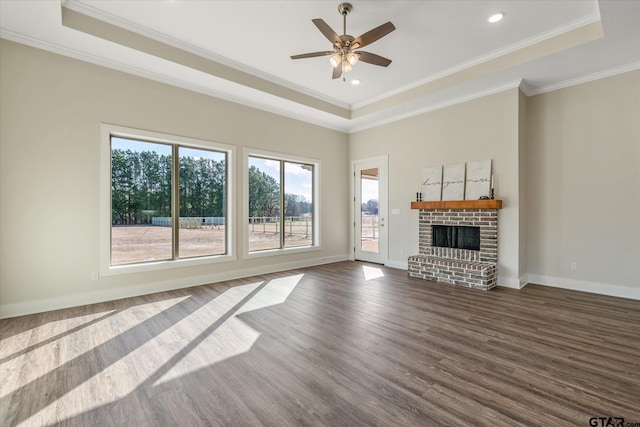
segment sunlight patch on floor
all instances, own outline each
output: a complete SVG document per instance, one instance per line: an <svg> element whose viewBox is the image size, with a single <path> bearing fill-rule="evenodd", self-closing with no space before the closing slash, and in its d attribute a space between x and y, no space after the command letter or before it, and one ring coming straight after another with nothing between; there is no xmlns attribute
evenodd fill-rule
<svg viewBox="0 0 640 427"><path fill-rule="evenodd" d="M236 315L283 303L284 303L303 277L303 274L298 274L270 280L261 290L246 303L236 311Z"/></svg>
<svg viewBox="0 0 640 427"><path fill-rule="evenodd" d="M138 331L133 329L151 317L179 303L189 296L130 307L101 322L88 326L96 329L82 336L90 338L91 342L80 343L80 347L70 347L64 351L59 350L67 347L59 342L50 343L15 359L22 365L22 357L35 357L46 365L27 380L18 381L18 372L15 373L15 383L9 392L13 391L62 365L61 360L78 360L64 367L60 373L67 379L58 388L59 397L33 414L19 425L40 425L43 420L68 419L124 398L141 386L161 384L191 373L219 362L249 351L261 334L237 317L241 314L283 303L295 288L304 275L300 274L274 279L268 282L258 282L232 287L155 335L154 330L163 319ZM149 334L149 340L117 360L112 360L108 340L113 338L126 340L127 331L138 334ZM86 363L98 367L102 364L107 366L87 379L74 377L87 370ZM60 352L59 361L51 362L51 354ZM97 353L89 350L100 346ZM91 402L83 407L81 402Z"/></svg>
<svg viewBox="0 0 640 427"><path fill-rule="evenodd" d="M87 372L87 365L98 367L102 363L109 363L109 341L130 331L146 320L180 303L191 296L186 296L141 304L126 308L109 317L68 334L62 336L58 339L29 351L0 365L0 375L3 379L0 389L1 396L6 396L48 375L53 375L53 371L58 369L64 381L57 385L56 390L60 397L35 413L20 425L44 425L37 420L76 415L120 397L119 388L127 381L126 375L117 374L119 363L126 358L115 361L103 370L88 378L77 378L77 372ZM45 330L47 335L54 336L59 332L72 329L62 325L60 329ZM79 407L77 402L93 401L91 408ZM30 366L26 371L19 368L24 365ZM105 387L106 383L114 386Z"/></svg>
<svg viewBox="0 0 640 427"><path fill-rule="evenodd" d="M304 274L299 274L270 280L253 296L228 317L224 322L208 335L182 359L157 381L154 385L162 384L179 377L249 351L258 338L260 334L237 317L241 314L283 303L295 288Z"/></svg>
<svg viewBox="0 0 640 427"><path fill-rule="evenodd" d="M99 312L45 323L15 335L6 338L0 339L0 359L11 356L9 349L14 354L47 340L52 336L58 335L82 325L89 323L109 313L111 313L115 310Z"/></svg>
<svg viewBox="0 0 640 427"><path fill-rule="evenodd" d="M371 280L379 278L384 277L384 274L381 268L366 266L362 266L363 272L363 274L366 281Z"/></svg>
<svg viewBox="0 0 640 427"><path fill-rule="evenodd" d="M135 327L143 321L190 297L184 296L130 307L116 313L112 316L107 316L115 310L101 312L96 314L47 323L31 330L32 336L23 336L27 346L22 345L24 353L11 358L18 351L4 357L8 358L0 364L0 376L2 380L0 387L0 399L4 397L76 359L90 359L96 356L91 351L101 345ZM129 316L136 317L139 321L124 321ZM72 332L66 332L88 323L89 324ZM29 365L31 369L25 370L19 369L25 365ZM45 343L51 336L57 338ZM124 329L122 325L128 325Z"/></svg>

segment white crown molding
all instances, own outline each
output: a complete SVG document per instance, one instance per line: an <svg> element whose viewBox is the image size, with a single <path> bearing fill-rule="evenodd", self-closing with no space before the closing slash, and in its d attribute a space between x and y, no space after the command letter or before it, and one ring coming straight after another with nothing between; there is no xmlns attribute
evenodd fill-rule
<svg viewBox="0 0 640 427"><path fill-rule="evenodd" d="M349 104L323 94L298 85L238 62L182 41L120 17L110 14L92 6L88 3L75 0L63 0L63 7L136 33L221 64L295 91L352 111L359 108L445 77L546 40L595 22L601 19L597 0L594 1L596 12L585 16L531 37L481 56L415 82L357 103ZM543 92L521 88L527 97ZM571 86L570 82L566 86Z"/></svg>
<svg viewBox="0 0 640 427"><path fill-rule="evenodd" d="M261 102L207 87L128 65L115 61L102 58L50 42L38 39L5 29L0 29L0 38L5 39L101 66L185 89L224 100L326 128L350 134L391 123L411 117L469 101L506 90L518 87L527 97L596 80L635 70L640 69L640 61L561 82L537 88L531 86L529 82L523 79L475 92L440 103L428 105L411 111L388 115L384 118L359 125L347 119L341 119L345 124L337 124L336 119L330 120L325 120L300 112L298 107L288 110L265 102Z"/></svg>
<svg viewBox="0 0 640 427"><path fill-rule="evenodd" d="M218 90L171 77L115 61L102 58L73 49L4 29L0 29L0 38L8 40L90 63L163 83L238 104L312 124L341 132L348 132L349 127L338 125L329 121L318 119L309 115L276 107L272 104L258 102L254 99L249 99ZM292 110L300 110L298 106Z"/></svg>
<svg viewBox="0 0 640 427"><path fill-rule="evenodd" d="M474 92L467 95L451 99L447 101L430 105L403 113L401 113L379 120L359 126L355 126L350 129L349 133L354 133L387 124L433 111L463 103L507 90L520 87L522 80L521 79L501 85L492 87L479 91Z"/></svg>
<svg viewBox="0 0 640 427"><path fill-rule="evenodd" d="M71 10L88 16L163 43L192 54L197 55L206 59L232 68L241 72L246 73L264 80L329 103L342 108L350 109L350 104L341 101L316 91L295 84L288 81L220 55L215 54L209 51L188 43L182 41L120 17L108 13L96 8L85 2L80 2L76 0L65 0L62 6Z"/></svg>
<svg viewBox="0 0 640 427"><path fill-rule="evenodd" d="M331 122L313 118L308 115L275 107L271 105L257 102L253 99L247 99L242 97L170 77L115 61L102 58L60 45L0 28L0 37L5 39L90 63L156 81L217 98L298 120L315 125L349 134L390 123L475 99L513 88L518 87L521 81L512 82L441 103L424 107L410 112L387 116L383 119L370 122L361 126L351 126L348 119L344 119L346 123L342 126Z"/></svg>
<svg viewBox="0 0 640 427"><path fill-rule="evenodd" d="M599 10L596 6L597 12L583 17L547 31L536 35L505 47L488 53L417 81L408 85L403 86L369 99L351 105L352 110L357 109L382 100L443 78L467 69L516 51L536 44L601 20Z"/></svg>
<svg viewBox="0 0 640 427"><path fill-rule="evenodd" d="M533 89L529 83L524 79L522 79L519 87L523 94L528 97L533 95Z"/></svg>
<svg viewBox="0 0 640 427"><path fill-rule="evenodd" d="M555 83L548 85L530 89L530 93L524 93L528 96L531 96L569 87L584 83L609 77L635 70L640 69L640 61L628 64L601 71L587 75Z"/></svg>
<svg viewBox="0 0 640 427"><path fill-rule="evenodd" d="M54 43L24 35L10 30L0 29L0 37L12 41L127 73L235 103L345 133L353 133L372 128L468 101L509 89L519 87L527 97L588 82L635 70L640 69L640 62L635 62L545 86L533 87L529 82L522 79L518 81L492 87L439 103L422 106L410 111L400 105L395 112L388 113L382 119L373 119L369 122L346 119L330 117L326 119L317 116L323 115L311 107L302 112L300 105L262 92L256 89L242 88L249 90L254 90L267 98L274 97L274 103L265 98L261 101L245 96L192 83L183 79L179 79L112 60L103 58ZM290 107L278 106L277 102L291 103ZM233 86L237 83L228 82Z"/></svg>

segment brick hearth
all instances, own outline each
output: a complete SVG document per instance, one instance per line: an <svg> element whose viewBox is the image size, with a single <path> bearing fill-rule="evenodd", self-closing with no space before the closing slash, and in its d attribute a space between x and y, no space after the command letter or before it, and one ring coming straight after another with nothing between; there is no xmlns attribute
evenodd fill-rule
<svg viewBox="0 0 640 427"><path fill-rule="evenodd" d="M487 290L496 286L497 279L498 239L498 209L442 209L420 209L419 216L419 254L408 257L409 276L473 288ZM473 226L480 227L480 250L474 250L437 247L433 247L432 225Z"/></svg>

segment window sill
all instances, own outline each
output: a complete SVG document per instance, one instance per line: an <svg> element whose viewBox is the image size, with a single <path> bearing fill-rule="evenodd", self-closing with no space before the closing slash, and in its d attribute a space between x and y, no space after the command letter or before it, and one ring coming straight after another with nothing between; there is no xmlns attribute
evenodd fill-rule
<svg viewBox="0 0 640 427"><path fill-rule="evenodd" d="M109 266L101 268L100 276L109 276L145 272L157 271L171 269L188 267L212 264L223 262L235 261L238 258L234 255L216 255L214 256L162 261L133 264L128 264L113 266Z"/></svg>
<svg viewBox="0 0 640 427"><path fill-rule="evenodd" d="M315 245L317 246L294 247L281 249L277 249L257 251L245 253L245 259L260 258L264 257L277 256L281 256L300 253L313 252L321 250L321 246Z"/></svg>

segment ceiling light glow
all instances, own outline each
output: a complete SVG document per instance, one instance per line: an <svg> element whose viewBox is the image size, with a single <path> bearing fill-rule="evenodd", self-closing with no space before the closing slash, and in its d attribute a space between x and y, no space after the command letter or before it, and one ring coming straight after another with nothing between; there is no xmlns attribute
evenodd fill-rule
<svg viewBox="0 0 640 427"><path fill-rule="evenodd" d="M353 79L352 81L351 79L351 84L354 85L358 85L362 82L358 79Z"/></svg>
<svg viewBox="0 0 640 427"><path fill-rule="evenodd" d="M341 64L342 60L342 58L340 54L336 54L332 56L329 61L332 67L334 67L334 68Z"/></svg>
<svg viewBox="0 0 640 427"><path fill-rule="evenodd" d="M491 15L487 19L487 21L491 23L495 23L501 20L502 20L505 15L503 12L502 12Z"/></svg>

